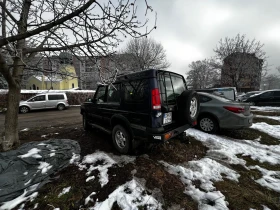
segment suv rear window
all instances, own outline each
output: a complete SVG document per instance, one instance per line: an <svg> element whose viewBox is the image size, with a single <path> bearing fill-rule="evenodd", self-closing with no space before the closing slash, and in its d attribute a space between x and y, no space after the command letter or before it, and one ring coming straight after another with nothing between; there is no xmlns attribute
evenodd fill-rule
<svg viewBox="0 0 280 210"><path fill-rule="evenodd" d="M182 92L186 90L186 86L183 77L178 75L167 72L163 72L165 73L160 73L158 76L159 87L162 101L165 104L170 104L174 103L176 99Z"/></svg>
<svg viewBox="0 0 280 210"><path fill-rule="evenodd" d="M48 100L63 100L64 99L64 95L48 95Z"/></svg>

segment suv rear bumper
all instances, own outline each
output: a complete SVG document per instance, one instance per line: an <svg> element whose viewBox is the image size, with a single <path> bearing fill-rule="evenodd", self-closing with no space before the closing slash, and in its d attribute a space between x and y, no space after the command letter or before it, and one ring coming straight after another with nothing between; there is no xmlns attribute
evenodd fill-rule
<svg viewBox="0 0 280 210"><path fill-rule="evenodd" d="M186 124L184 125L171 130L160 133L147 133L147 137L150 143L151 142L164 142L177 136L182 133L186 130L193 126L188 125L190 124Z"/></svg>

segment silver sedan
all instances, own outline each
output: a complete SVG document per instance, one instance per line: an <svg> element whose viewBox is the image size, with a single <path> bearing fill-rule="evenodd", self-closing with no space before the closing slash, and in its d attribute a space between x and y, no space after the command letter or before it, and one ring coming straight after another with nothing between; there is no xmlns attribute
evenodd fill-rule
<svg viewBox="0 0 280 210"><path fill-rule="evenodd" d="M222 97L207 93L199 92L200 100L200 113L199 113L197 126L203 131L209 133L213 133L217 132L220 128L225 129L237 129L249 127L252 125L253 115L250 110L250 105L246 103L241 103L227 99Z"/></svg>

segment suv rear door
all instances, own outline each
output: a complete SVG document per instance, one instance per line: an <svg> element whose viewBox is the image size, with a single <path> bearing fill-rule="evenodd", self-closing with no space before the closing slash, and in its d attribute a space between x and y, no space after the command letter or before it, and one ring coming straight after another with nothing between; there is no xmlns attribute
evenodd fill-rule
<svg viewBox="0 0 280 210"><path fill-rule="evenodd" d="M48 99L46 102L46 108L56 108L57 105L59 101L64 101L65 99L63 94L49 94L47 95Z"/></svg>
<svg viewBox="0 0 280 210"><path fill-rule="evenodd" d="M181 95L181 93L185 91L187 89L186 86L184 78L180 75L170 72L159 72L158 77L159 88L161 97L162 109L163 114L162 121L162 126L167 130L172 128L178 126L178 116L176 111L177 107L176 108L177 102L177 97Z"/></svg>

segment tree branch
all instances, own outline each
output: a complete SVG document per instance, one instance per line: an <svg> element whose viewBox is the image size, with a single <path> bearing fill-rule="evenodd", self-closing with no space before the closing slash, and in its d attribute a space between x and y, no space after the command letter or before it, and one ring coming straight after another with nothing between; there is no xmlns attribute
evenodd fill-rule
<svg viewBox="0 0 280 210"><path fill-rule="evenodd" d="M71 19L76 16L77 16L90 7L95 1L96 0L89 0L86 4L73 12L57 20L46 25L35 29L31 31L28 31L24 33L13 36L8 37L0 40L0 47L2 47L4 45L8 44L8 42L12 42L30 37L40 33L44 31L47 31L54 27L59 25L70 19Z"/></svg>
<svg viewBox="0 0 280 210"><path fill-rule="evenodd" d="M0 6L2 7L3 11L5 11L5 12L16 24L18 22L15 17L11 14L7 8L6 9L5 0L4 2L0 2Z"/></svg>

